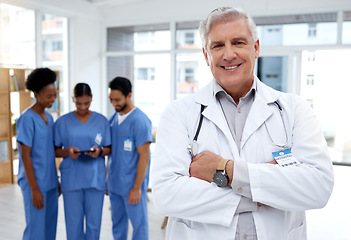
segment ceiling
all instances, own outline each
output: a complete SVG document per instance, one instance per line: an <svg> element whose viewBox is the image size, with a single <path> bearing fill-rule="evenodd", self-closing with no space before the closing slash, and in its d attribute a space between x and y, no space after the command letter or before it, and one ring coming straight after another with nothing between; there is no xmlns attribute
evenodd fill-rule
<svg viewBox="0 0 351 240"><path fill-rule="evenodd" d="M116 6L121 5L128 4L136 2L144 2L148 0L82 0L88 2L96 6Z"/></svg>

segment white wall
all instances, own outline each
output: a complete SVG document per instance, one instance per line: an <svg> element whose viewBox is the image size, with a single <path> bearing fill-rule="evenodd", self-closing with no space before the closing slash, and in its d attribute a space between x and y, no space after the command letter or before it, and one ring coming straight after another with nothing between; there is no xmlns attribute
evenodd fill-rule
<svg viewBox="0 0 351 240"><path fill-rule="evenodd" d="M70 93L72 93L75 84L79 82L85 82L89 84L93 92L93 101L91 106L91 110L104 113L102 106L106 100L107 86L101 85L102 79L102 50L103 52L102 43L102 24L100 20L81 17L75 17L71 19L70 40L71 38L70 47L71 61L69 65L71 70L70 79ZM76 109L70 98L70 110Z"/></svg>
<svg viewBox="0 0 351 240"><path fill-rule="evenodd" d="M102 8L105 23L109 26L123 25L144 24L160 22L195 20L204 19L215 7L226 6L238 7L247 11L253 16L280 15L319 12L326 12L342 10L351 10L351 0L335 0L331 2L328 0L253 0L193 0L149 0L147 1L141 1L120 6L112 7L111 6Z"/></svg>

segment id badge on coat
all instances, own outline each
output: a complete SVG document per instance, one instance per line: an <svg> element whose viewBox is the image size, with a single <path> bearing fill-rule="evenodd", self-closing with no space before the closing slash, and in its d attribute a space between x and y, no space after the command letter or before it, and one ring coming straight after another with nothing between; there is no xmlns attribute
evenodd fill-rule
<svg viewBox="0 0 351 240"><path fill-rule="evenodd" d="M301 164L300 163L293 155L290 150L291 149L287 149L283 151L272 152L274 158L278 164L279 166L284 167L295 165Z"/></svg>
<svg viewBox="0 0 351 240"><path fill-rule="evenodd" d="M125 139L124 142L124 150L127 151L132 151L132 143L131 139Z"/></svg>
<svg viewBox="0 0 351 240"><path fill-rule="evenodd" d="M101 144L102 138L103 137L101 133L99 132L98 132L95 138L95 143L99 145Z"/></svg>

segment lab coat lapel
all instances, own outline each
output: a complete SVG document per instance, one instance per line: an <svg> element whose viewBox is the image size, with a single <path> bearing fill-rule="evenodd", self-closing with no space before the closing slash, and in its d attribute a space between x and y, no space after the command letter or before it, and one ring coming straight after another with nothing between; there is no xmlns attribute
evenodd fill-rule
<svg viewBox="0 0 351 240"><path fill-rule="evenodd" d="M225 117L222 110L221 111L221 107L218 102L213 99L213 101L211 101L205 110L204 109L203 115L217 126L226 136L228 139L228 136L231 136L229 128L226 122Z"/></svg>
<svg viewBox="0 0 351 240"><path fill-rule="evenodd" d="M253 133L273 114L273 110L270 108L268 104L273 102L278 98L274 90L270 92L270 88L269 88L257 79L257 89L254 102L253 103L249 113L247 117L243 132L241 144L241 149Z"/></svg>
<svg viewBox="0 0 351 240"><path fill-rule="evenodd" d="M214 124L222 131L226 138L226 139L231 147L236 153L232 153L235 155L239 154L238 153L236 145L232 136L229 128L225 119L225 117L220 105L213 93L213 82L212 82L204 88L199 90L197 94L195 96L195 101L200 104L202 104L206 106L205 110L203 112L204 117L206 118Z"/></svg>

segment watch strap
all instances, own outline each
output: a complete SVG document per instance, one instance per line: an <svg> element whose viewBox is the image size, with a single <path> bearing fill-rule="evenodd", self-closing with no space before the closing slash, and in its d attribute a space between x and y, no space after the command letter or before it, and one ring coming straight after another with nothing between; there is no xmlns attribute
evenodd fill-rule
<svg viewBox="0 0 351 240"><path fill-rule="evenodd" d="M223 159L218 163L217 170L222 171L224 171L227 163L229 160L227 159Z"/></svg>

